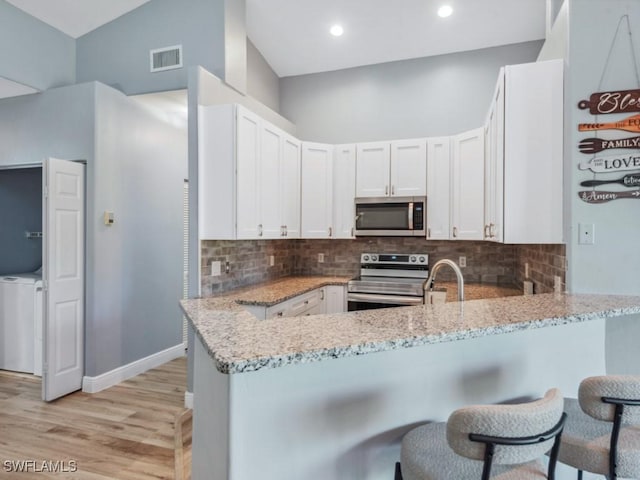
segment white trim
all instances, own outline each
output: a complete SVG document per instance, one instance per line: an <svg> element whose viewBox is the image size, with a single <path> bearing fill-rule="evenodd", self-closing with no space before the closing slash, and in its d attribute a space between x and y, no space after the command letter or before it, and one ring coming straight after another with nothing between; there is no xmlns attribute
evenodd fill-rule
<svg viewBox="0 0 640 480"><path fill-rule="evenodd" d="M193 392L185 391L184 404L185 408L192 409L193 409Z"/></svg>
<svg viewBox="0 0 640 480"><path fill-rule="evenodd" d="M184 345L182 343L125 365L95 377L83 376L82 391L86 393L96 393L142 373L150 369L155 368L171 360L184 356Z"/></svg>

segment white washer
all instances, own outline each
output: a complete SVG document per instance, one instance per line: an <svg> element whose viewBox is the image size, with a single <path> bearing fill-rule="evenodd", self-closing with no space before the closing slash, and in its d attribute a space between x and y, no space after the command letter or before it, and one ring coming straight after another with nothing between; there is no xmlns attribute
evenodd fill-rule
<svg viewBox="0 0 640 480"><path fill-rule="evenodd" d="M39 372L41 375L42 361L41 347L42 341L42 305L42 284L40 275L32 273L22 273L11 275L0 276L0 369L29 373ZM37 329L40 333L40 347L37 353L35 345L38 341Z"/></svg>

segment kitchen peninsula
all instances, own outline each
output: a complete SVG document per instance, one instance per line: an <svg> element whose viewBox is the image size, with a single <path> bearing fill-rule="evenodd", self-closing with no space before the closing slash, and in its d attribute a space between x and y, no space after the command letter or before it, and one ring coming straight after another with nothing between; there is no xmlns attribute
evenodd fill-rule
<svg viewBox="0 0 640 480"><path fill-rule="evenodd" d="M220 296L182 301L182 306L196 332L195 353L193 479L391 479L402 435L418 422L442 420L454 409L470 403L487 403L540 395L549 387L559 387L565 395L574 395L582 377L605 372L605 322L620 316L640 313L640 297L552 294L521 296L334 314L258 320L238 303L275 302L328 285L344 285L348 279L337 277L290 278L273 289L249 287Z"/></svg>

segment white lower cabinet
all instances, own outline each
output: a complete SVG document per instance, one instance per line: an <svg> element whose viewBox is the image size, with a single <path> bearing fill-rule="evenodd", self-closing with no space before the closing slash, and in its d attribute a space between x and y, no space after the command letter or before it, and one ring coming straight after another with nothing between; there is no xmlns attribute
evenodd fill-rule
<svg viewBox="0 0 640 480"><path fill-rule="evenodd" d="M261 320L267 319L325 314L342 313L347 311L346 296L346 286L336 285L329 285L294 297L278 304L269 307L249 305L243 305L244 308Z"/></svg>
<svg viewBox="0 0 640 480"><path fill-rule="evenodd" d="M301 176L301 238L333 238L333 211L332 207L333 199L333 145L303 142L302 147Z"/></svg>
<svg viewBox="0 0 640 480"><path fill-rule="evenodd" d="M330 285L324 288L326 292L326 313L329 314L342 313L347 311L347 301L346 286L334 285Z"/></svg>

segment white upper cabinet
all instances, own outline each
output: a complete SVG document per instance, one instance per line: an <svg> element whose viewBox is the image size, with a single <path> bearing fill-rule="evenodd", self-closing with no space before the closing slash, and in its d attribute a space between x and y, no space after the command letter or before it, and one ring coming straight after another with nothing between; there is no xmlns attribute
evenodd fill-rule
<svg viewBox="0 0 640 480"><path fill-rule="evenodd" d="M201 239L270 239L286 237L298 238L300 230L300 142L240 105L215 105L199 108L199 175L199 234Z"/></svg>
<svg viewBox="0 0 640 480"><path fill-rule="evenodd" d="M486 240L515 244L538 243L563 243L562 231L563 119L563 60L554 60L505 67L500 73L486 123L485 186L485 219L484 236Z"/></svg>
<svg viewBox="0 0 640 480"><path fill-rule="evenodd" d="M390 192L391 196L407 197L408 196L425 196L427 188L427 143L426 139L418 139L414 140L403 140L391 142Z"/></svg>
<svg viewBox="0 0 640 480"><path fill-rule="evenodd" d="M354 238L355 220L355 209L356 159L356 146L352 144L350 145L335 145L334 150L333 177L333 216L334 238Z"/></svg>
<svg viewBox="0 0 640 480"><path fill-rule="evenodd" d="M504 242L517 244L524 243L562 243L563 204L562 199L563 165L563 60L540 62L505 67L504 120Z"/></svg>
<svg viewBox="0 0 640 480"><path fill-rule="evenodd" d="M427 139L427 239L449 239L451 234L450 222L451 210L451 178L450 137L436 137Z"/></svg>
<svg viewBox="0 0 640 480"><path fill-rule="evenodd" d="M501 69L485 126L485 220L483 236L485 240L498 242L502 242L504 237L503 220L503 206L504 140L504 69Z"/></svg>
<svg viewBox="0 0 640 480"><path fill-rule="evenodd" d="M426 139L417 139L388 142L361 143L357 145L356 164L356 197L422 196L426 195Z"/></svg>
<svg viewBox="0 0 640 480"><path fill-rule="evenodd" d="M222 179L214 174L203 188L217 188L217 182L226 181L236 183L237 195L235 200L236 208L237 239L244 239L259 238L262 234L260 220L260 155L261 151L260 142L261 119L257 115L238 105L237 110L237 135L236 148L237 156L236 163L237 179L232 178ZM230 138L226 142L232 143L234 139Z"/></svg>
<svg viewBox="0 0 640 480"><path fill-rule="evenodd" d="M334 235L332 221L333 215L332 205L333 185L333 146L325 144L302 142L301 178L301 238L330 238Z"/></svg>
<svg viewBox="0 0 640 480"><path fill-rule="evenodd" d="M390 192L390 144L387 142L376 142L374 143L362 143L357 145L356 164L356 170L357 174L356 181L356 197L382 197L389 196Z"/></svg>
<svg viewBox="0 0 640 480"><path fill-rule="evenodd" d="M283 230L283 236L287 238L300 238L300 204L301 152L301 142L290 135L284 134L283 139L283 152L280 173L280 190L281 197L280 204L281 218Z"/></svg>
<svg viewBox="0 0 640 480"><path fill-rule="evenodd" d="M458 240L483 240L484 209L484 128L479 128L453 137L452 174L452 193L451 238Z"/></svg>

